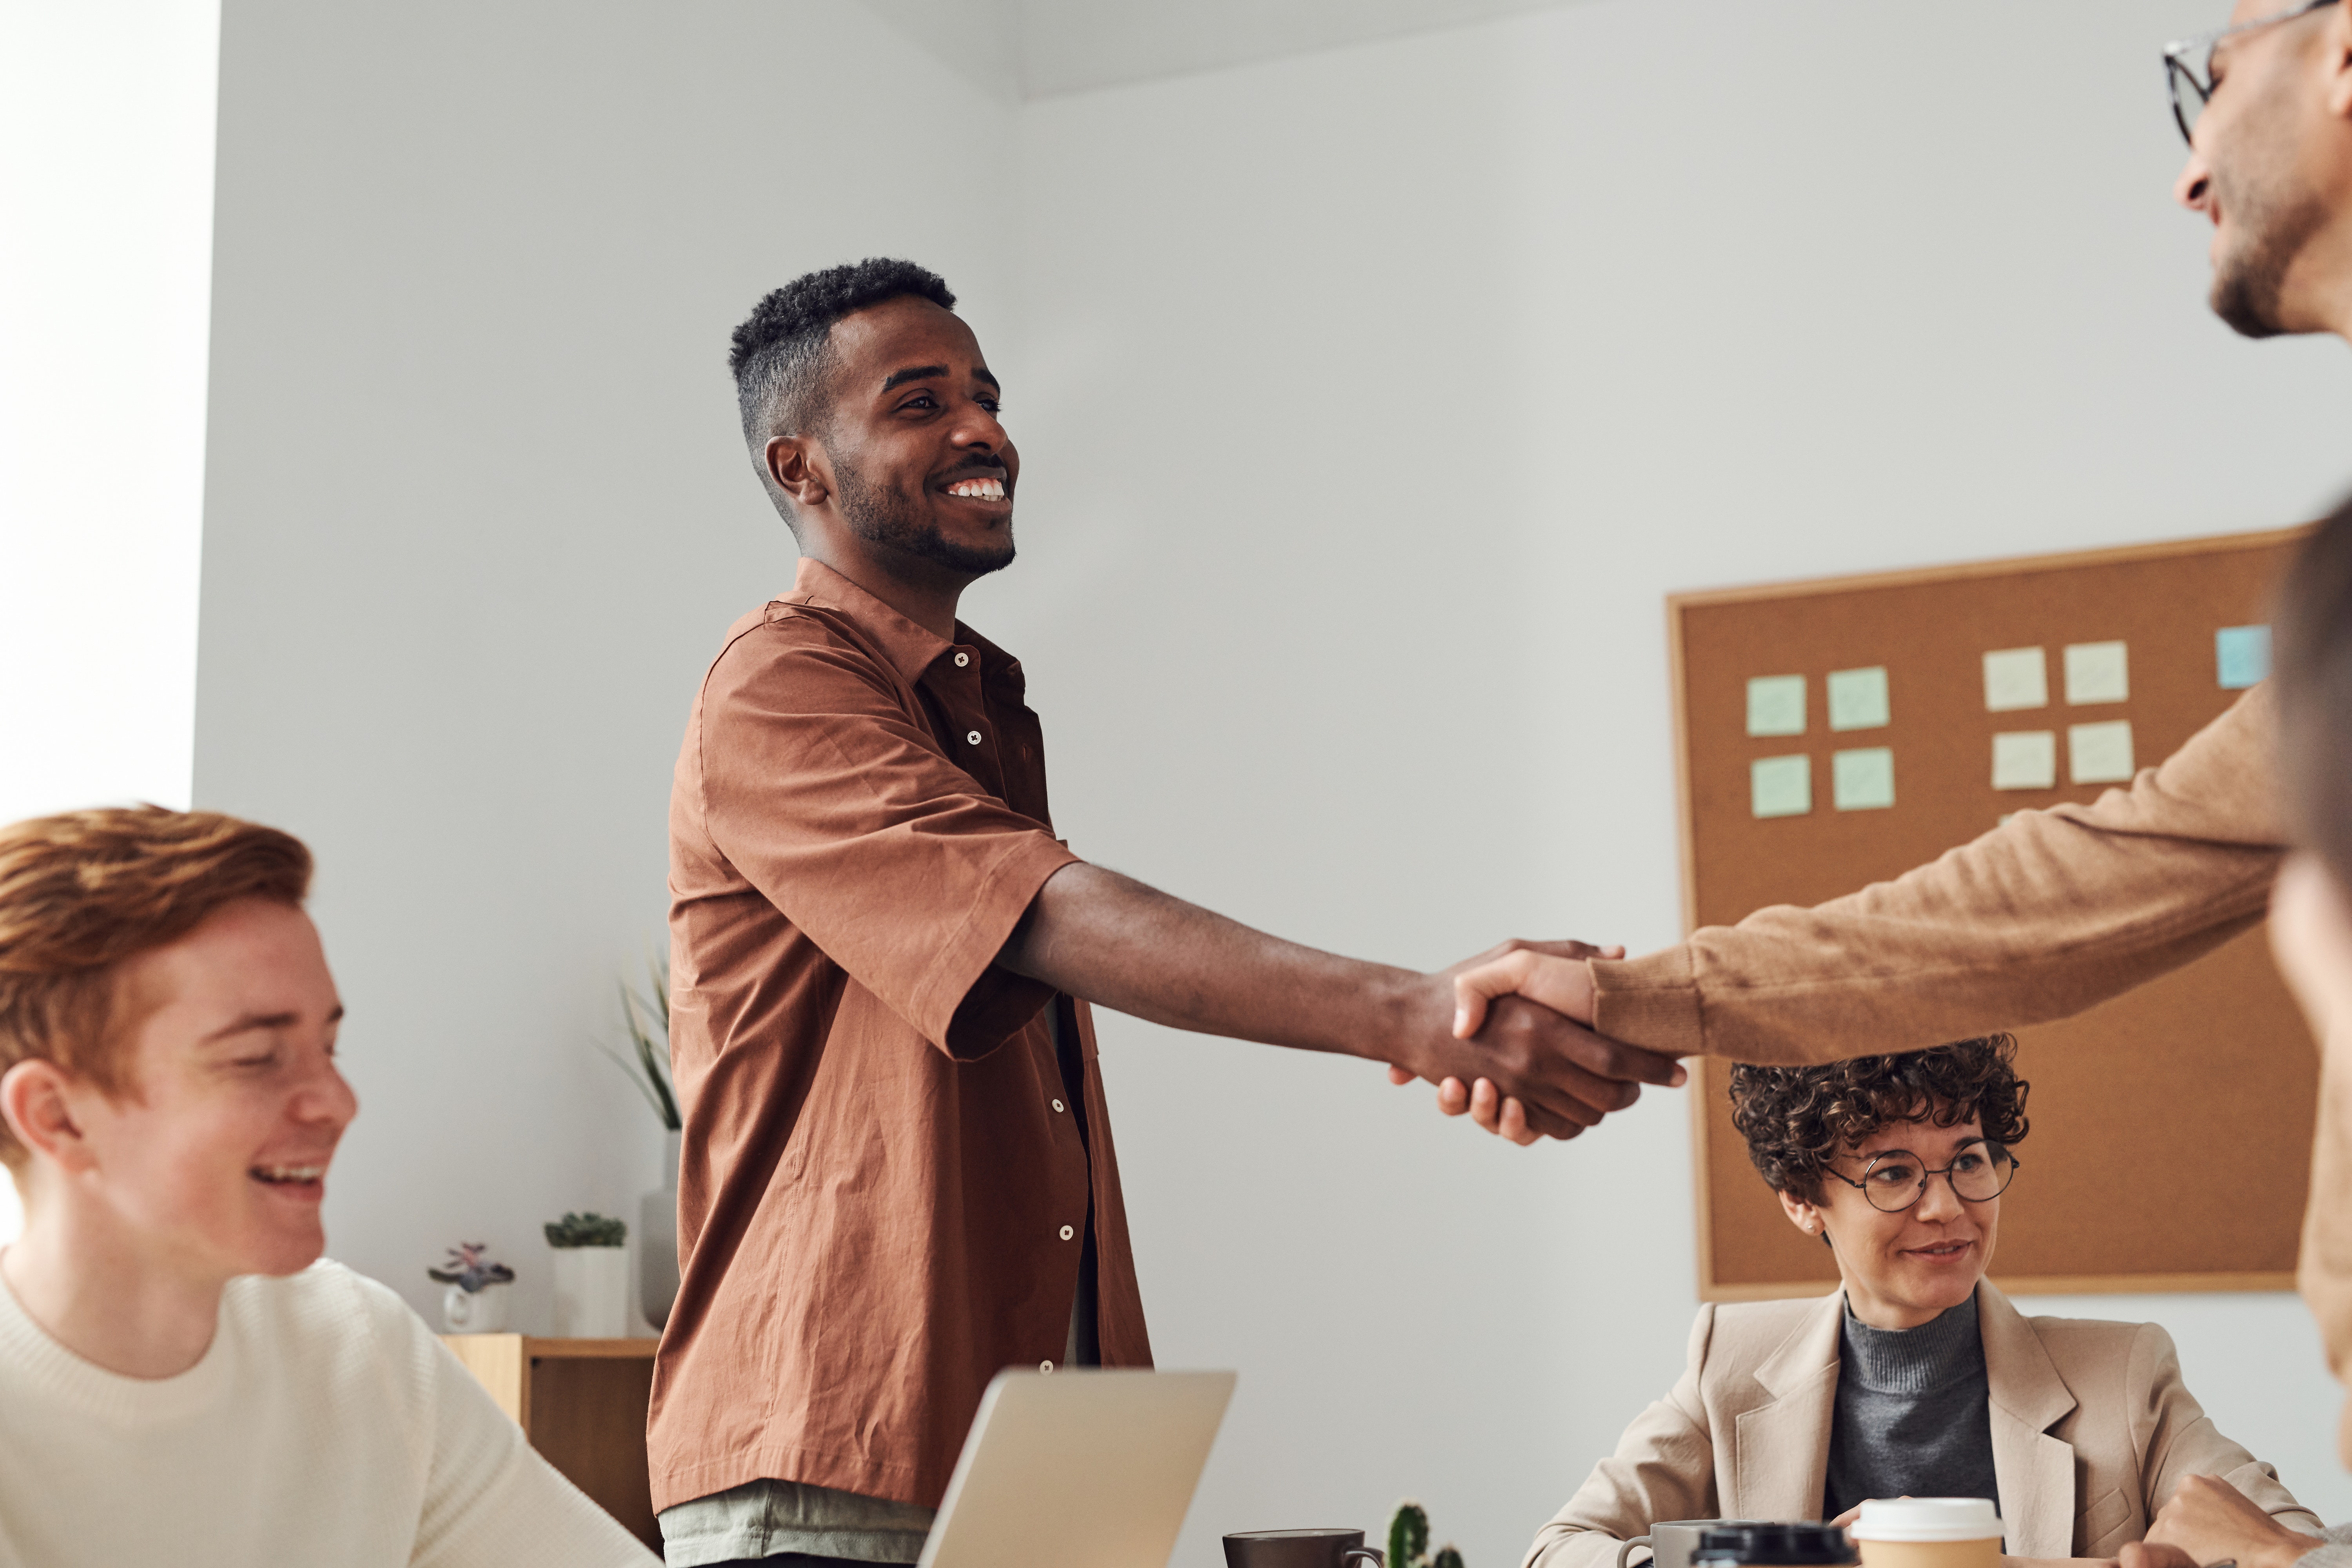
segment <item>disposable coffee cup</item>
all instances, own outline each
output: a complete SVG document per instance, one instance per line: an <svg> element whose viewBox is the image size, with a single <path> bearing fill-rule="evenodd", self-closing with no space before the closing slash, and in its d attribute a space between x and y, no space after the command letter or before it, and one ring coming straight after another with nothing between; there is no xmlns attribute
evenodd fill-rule
<svg viewBox="0 0 2352 1568"><path fill-rule="evenodd" d="M1863 1568L2000 1568L2003 1534L1996 1506L1990 1500L1944 1498L1865 1500L1850 1532L1859 1548Z"/></svg>
<svg viewBox="0 0 2352 1568"><path fill-rule="evenodd" d="M1634 1568L1690 1568L1703 1532L1712 1529L1756 1526L1766 1521L1733 1520L1687 1520L1653 1522L1644 1534L1622 1542L1617 1554L1615 1568L1628 1568L1629 1560L1638 1549L1646 1551L1649 1556L1633 1564Z"/></svg>
<svg viewBox="0 0 2352 1568"><path fill-rule="evenodd" d="M1833 1526L1806 1521L1718 1524L1700 1531L1698 1545L1691 1559L1694 1568L1847 1568L1855 1562L1855 1549L1844 1531Z"/></svg>

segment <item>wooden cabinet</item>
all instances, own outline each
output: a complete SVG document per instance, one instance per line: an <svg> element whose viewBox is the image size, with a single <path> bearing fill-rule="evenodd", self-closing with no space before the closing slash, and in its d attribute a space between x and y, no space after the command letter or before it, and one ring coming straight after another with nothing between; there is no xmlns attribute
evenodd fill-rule
<svg viewBox="0 0 2352 1568"><path fill-rule="evenodd" d="M475 1375L550 1463L658 1553L662 1542L650 1501L646 1434L656 1339L560 1339L511 1334L443 1335L443 1342Z"/></svg>

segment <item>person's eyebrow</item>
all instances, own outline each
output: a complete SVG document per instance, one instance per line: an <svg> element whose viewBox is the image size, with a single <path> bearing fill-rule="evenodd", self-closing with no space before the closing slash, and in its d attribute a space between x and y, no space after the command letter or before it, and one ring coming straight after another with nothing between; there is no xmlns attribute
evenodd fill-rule
<svg viewBox="0 0 2352 1568"><path fill-rule="evenodd" d="M292 1011L267 1014L246 1014L226 1026L203 1037L203 1043L212 1043L250 1032L289 1028L299 1023L299 1016ZM330 1025L340 1023L345 1015L345 1007L339 1004L327 1015L325 1022Z"/></svg>
<svg viewBox="0 0 2352 1568"><path fill-rule="evenodd" d="M907 383L919 380L947 377L950 373L950 367L943 365L927 365L900 370L887 377L882 384L881 391L887 393ZM997 390L1002 391L1001 384L996 376L984 366L974 369L974 375Z"/></svg>

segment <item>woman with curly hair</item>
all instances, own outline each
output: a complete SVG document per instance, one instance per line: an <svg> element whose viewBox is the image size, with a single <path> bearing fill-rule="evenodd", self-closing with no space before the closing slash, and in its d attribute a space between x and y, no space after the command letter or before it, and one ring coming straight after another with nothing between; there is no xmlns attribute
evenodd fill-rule
<svg viewBox="0 0 2352 1568"><path fill-rule="evenodd" d="M1730 1090L1736 1124L1790 1222L1831 1249L1842 1284L1824 1299L1702 1306L1680 1382L1637 1419L1530 1549L1527 1568L1613 1568L1621 1544L1660 1521L1715 1518L1840 1521L1872 1497L1964 1496L1995 1500L2015 1559L2109 1558L2136 1540L2185 1476L2221 1477L2284 1527L2312 1536L2321 1529L2263 1463L2221 1434L2183 1385L2170 1337L2158 1325L2023 1316L1985 1277L2028 1124L2012 1039L1998 1035L1922 1051L1810 1067L1734 1067Z"/></svg>

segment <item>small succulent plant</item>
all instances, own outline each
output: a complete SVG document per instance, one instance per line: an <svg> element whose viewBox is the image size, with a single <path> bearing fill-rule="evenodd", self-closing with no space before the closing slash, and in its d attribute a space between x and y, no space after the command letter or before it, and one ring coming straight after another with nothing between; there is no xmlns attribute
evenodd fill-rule
<svg viewBox="0 0 2352 1568"><path fill-rule="evenodd" d="M1427 1512L1416 1500L1405 1500L1399 1504L1388 1531L1387 1568L1464 1568L1463 1557L1451 1543L1441 1546L1433 1557L1428 1552L1429 1527Z"/></svg>
<svg viewBox="0 0 2352 1568"><path fill-rule="evenodd" d="M427 1268L428 1278L438 1283L457 1285L468 1294L477 1294L491 1285L511 1282L515 1278L514 1271L505 1264L488 1260L487 1243L464 1243L449 1248L446 1268Z"/></svg>
<svg viewBox="0 0 2352 1568"><path fill-rule="evenodd" d="M604 1247L620 1247L625 1243L626 1226L623 1220L593 1213L568 1213L559 1221L547 1223L543 1228L548 1244L554 1248Z"/></svg>

